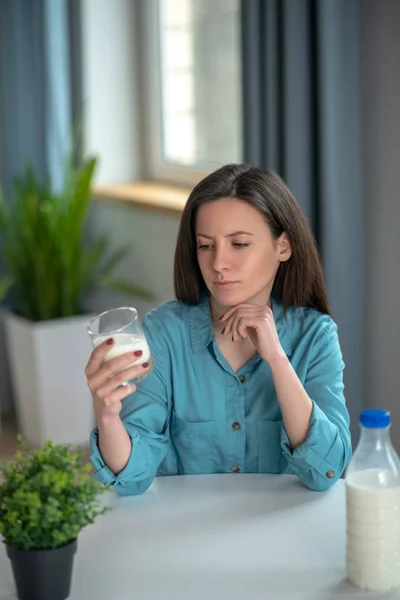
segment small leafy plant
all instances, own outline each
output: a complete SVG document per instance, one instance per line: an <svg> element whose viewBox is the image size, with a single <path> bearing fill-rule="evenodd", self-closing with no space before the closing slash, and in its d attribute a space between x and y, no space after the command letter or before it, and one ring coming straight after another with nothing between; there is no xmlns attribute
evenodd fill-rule
<svg viewBox="0 0 400 600"><path fill-rule="evenodd" d="M22 437L18 436L19 442L22 447L15 455L15 459L0 468L0 533L8 546L22 550L37 550L52 549L65 545L75 539L81 530L110 508L101 504L100 497L107 489L103 484L94 480L90 475L91 465L82 463L83 455L81 451L72 451L69 444L53 444L50 440L46 441L42 449L29 452Z"/></svg>

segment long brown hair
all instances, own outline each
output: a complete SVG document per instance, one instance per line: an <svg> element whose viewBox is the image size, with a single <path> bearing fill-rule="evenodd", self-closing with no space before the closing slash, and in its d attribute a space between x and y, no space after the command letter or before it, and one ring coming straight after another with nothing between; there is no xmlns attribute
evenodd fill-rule
<svg viewBox="0 0 400 600"><path fill-rule="evenodd" d="M198 208L203 204L227 197L236 198L246 202L258 210L269 226L273 239L277 239L285 231L291 244L292 253L288 261L280 263L274 282L271 294L272 298L282 303L285 311L291 306L298 307L304 306L316 309L322 313L331 314L321 265L314 237L296 200L283 180L273 171L241 164L229 164L212 173L197 184L190 194L182 214L175 253L174 270L174 286L177 299L188 304L198 304L202 296L207 290L198 263L195 230L195 219Z"/></svg>

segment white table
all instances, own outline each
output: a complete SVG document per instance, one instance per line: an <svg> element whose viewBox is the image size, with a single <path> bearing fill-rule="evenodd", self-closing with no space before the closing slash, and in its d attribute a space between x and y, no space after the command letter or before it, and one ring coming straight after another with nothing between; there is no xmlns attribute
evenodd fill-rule
<svg viewBox="0 0 400 600"><path fill-rule="evenodd" d="M358 591L345 580L345 498L343 481L339 481L329 492L313 492L303 487L293 475L222 475L159 478L143 496L122 498L115 495L107 495L107 502L112 502L115 509L101 517L80 535L75 562L71 600L311 600L400 598L400 590L384 594ZM0 544L0 600L15 599L12 576L4 545Z"/></svg>

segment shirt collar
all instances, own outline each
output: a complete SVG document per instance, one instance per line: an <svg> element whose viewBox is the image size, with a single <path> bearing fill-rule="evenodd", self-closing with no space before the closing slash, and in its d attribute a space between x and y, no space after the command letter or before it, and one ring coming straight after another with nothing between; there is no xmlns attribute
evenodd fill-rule
<svg viewBox="0 0 400 600"><path fill-rule="evenodd" d="M205 349L211 342L215 340L215 332L212 323L209 298L209 294L204 294L199 304L189 306L189 328L190 336L193 352L199 352ZM272 301L272 309L279 339L283 349L289 357L292 353L292 348L290 335L292 314L288 310L285 318L283 307L281 303L274 299Z"/></svg>

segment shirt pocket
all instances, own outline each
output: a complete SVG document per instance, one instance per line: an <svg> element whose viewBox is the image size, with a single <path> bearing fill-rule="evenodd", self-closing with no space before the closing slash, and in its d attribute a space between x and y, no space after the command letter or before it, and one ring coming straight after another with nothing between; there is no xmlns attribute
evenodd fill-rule
<svg viewBox="0 0 400 600"><path fill-rule="evenodd" d="M215 421L205 421L189 422L179 418L173 411L171 419L171 441L175 449L178 461L180 474L204 474L216 472L216 425Z"/></svg>
<svg viewBox="0 0 400 600"><path fill-rule="evenodd" d="M258 473L281 473L281 464L283 456L281 445L281 431L282 421L259 420L257 423L258 449Z"/></svg>

